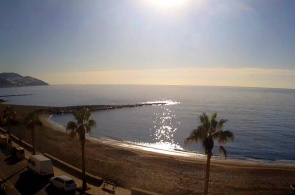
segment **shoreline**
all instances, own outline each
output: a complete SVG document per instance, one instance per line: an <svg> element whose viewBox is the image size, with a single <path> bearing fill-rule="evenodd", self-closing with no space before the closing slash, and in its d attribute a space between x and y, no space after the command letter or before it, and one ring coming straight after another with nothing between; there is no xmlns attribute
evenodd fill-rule
<svg viewBox="0 0 295 195"><path fill-rule="evenodd" d="M206 160L204 159L171 155L142 150L125 143L114 144L114 141L104 140L100 140L93 138L87 138L85 150L86 154L86 171L92 174L114 182L120 186L129 189L134 188L138 188L163 194L174 195L202 194L204 183ZM288 194L288 185L294 183L295 173L294 166L276 165L270 165L258 163L249 163L226 160L213 160L211 164L209 190L210 194ZM40 152L47 153L68 163L77 167L81 167L80 156L81 156L79 139L71 139L67 133L61 131L57 131L46 127L36 129L36 147ZM30 143L30 131L25 128L25 126L13 126L11 133ZM20 118L30 111L38 109L41 107L19 106L14 106ZM6 105L0 103L0 113Z"/></svg>
<svg viewBox="0 0 295 195"><path fill-rule="evenodd" d="M123 141L107 138L100 138L89 136L86 138L91 141L98 142L109 145L115 147L124 148L128 150L135 150L153 153L154 154L167 155L171 157L179 158L183 158L183 160L192 161L199 161L205 164L206 160L206 154L199 154L191 151L179 150L173 150L163 149L151 146L146 143L142 143L144 144L128 141ZM226 159L222 157L218 156L212 156L211 163L218 165L242 166L255 168L254 167L278 168L287 169L294 169L295 167L293 164L281 163L276 163L276 161L268 161L270 162L265 161L255 162L255 160L246 160L234 158ZM47 125L46 127L50 128L54 130L66 133L65 127L49 119L44 116L41 116L41 121Z"/></svg>
<svg viewBox="0 0 295 195"><path fill-rule="evenodd" d="M205 162L206 160L206 155L184 150L179 149L173 150L163 149L147 145L149 143L138 143L130 141L123 141L107 138L102 138L92 137L87 135L88 140L96 141L113 146L118 147L123 147L126 149L131 149L159 154L168 155L172 157L181 157L185 158L189 161L194 160ZM284 169L287 168L295 168L295 164L289 163L277 163L277 161L267 161L251 159L243 159L233 158L225 159L217 155L213 155L211 161L212 163L224 165L234 165L239 164L240 166L261 167L265 166L268 167L280 167ZM48 114L57 114L58 116L60 110L69 109L62 114L69 114L71 109L78 109L86 106L74 106L60 107L38 106L17 105L7 104L2 104L3 105L11 105L15 107L21 108L23 110L29 109L30 110L44 111ZM147 106L161 105L164 103L160 103L155 103L140 104L126 105L119 105L115 106L103 105L90 105L85 107L89 108L93 108L92 112L99 111L103 111L111 109L120 109L125 108ZM62 125L55 122L51 120L47 117L42 114L40 119L45 127L61 132L66 133L66 128ZM47 109L50 112L46 112ZM0 110L1 106L0 104Z"/></svg>
<svg viewBox="0 0 295 195"><path fill-rule="evenodd" d="M179 149L171 149L159 148L156 146L152 146L152 144L146 143L142 143L129 141L125 141L117 140L109 138L101 138L89 136L87 134L87 139L91 140L98 141L112 145L132 149L136 149L144 151L162 154L179 157L183 157L190 158L196 160L201 160L205 162L206 158L205 154L196 153L192 151L190 151ZM214 155L211 159L213 163L232 164L239 164L247 166L249 165L260 166L258 165L264 166L268 166L295 167L295 163L283 163L285 162L278 163L277 161L273 161L257 160L253 158L243 159L235 158L234 156L230 156L226 159L219 155ZM58 131L67 132L64 126L51 120L44 116L42 116L42 122L49 125L47 127L51 128Z"/></svg>

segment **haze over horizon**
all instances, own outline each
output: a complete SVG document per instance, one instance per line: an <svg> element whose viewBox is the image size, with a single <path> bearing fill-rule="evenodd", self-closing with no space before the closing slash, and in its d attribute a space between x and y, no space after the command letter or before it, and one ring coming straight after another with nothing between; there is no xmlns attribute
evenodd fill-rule
<svg viewBox="0 0 295 195"><path fill-rule="evenodd" d="M115 84L184 85L229 86L284 88L295 88L295 1L286 1L264 0L260 1L248 0L226 0L221 2L216 0L123 0L119 1L111 0L106 1L50 0L41 1L31 0L23 1L5 0L0 2L0 72L14 72L24 75L29 75L45 81L51 84Z"/></svg>

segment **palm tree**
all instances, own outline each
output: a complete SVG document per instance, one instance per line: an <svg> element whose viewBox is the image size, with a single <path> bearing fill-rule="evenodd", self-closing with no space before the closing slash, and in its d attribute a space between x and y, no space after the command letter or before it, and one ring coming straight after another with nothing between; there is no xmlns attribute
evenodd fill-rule
<svg viewBox="0 0 295 195"><path fill-rule="evenodd" d="M67 126L67 130L69 130L71 131L70 135L73 136L74 136L78 135L81 144L82 164L82 176L83 180L82 189L85 190L86 190L87 186L86 187L85 167L85 144L86 138L85 140L86 134L87 133L89 133L94 126L95 128L96 122L92 119L90 119L91 114L89 110L85 108L84 108L77 111L73 112L73 114L75 118L75 122L73 121L68 122Z"/></svg>
<svg viewBox="0 0 295 195"><path fill-rule="evenodd" d="M234 134L230 131L223 131L223 126L226 121L227 123L227 119L222 119L218 121L216 120L217 114L218 113L213 113L210 119L206 113L203 113L199 118L201 124L195 129L192 130L189 136L185 139L184 143L186 144L194 142L201 142L205 150L205 154L207 154L206 175L205 185L204 190L204 194L207 195L208 193L209 176L210 166L210 162L212 154L212 150L214 146L214 140L216 140L221 144L227 143L229 141L233 141L234 139ZM220 148L220 152L224 154L225 158L227 157L227 153L224 147L220 145L219 150Z"/></svg>
<svg viewBox="0 0 295 195"><path fill-rule="evenodd" d="M39 113L35 112L30 112L32 113L29 113L25 119L25 123L27 128L31 130L31 135L33 150L33 155L37 154L36 153L35 144L35 130L36 126L43 126L43 124L39 119Z"/></svg>
<svg viewBox="0 0 295 195"><path fill-rule="evenodd" d="M17 114L16 111L15 111L13 106L7 106L3 111L2 119L5 124L7 124L8 127L7 128L8 137L10 138L10 129L12 121L13 121L17 118Z"/></svg>

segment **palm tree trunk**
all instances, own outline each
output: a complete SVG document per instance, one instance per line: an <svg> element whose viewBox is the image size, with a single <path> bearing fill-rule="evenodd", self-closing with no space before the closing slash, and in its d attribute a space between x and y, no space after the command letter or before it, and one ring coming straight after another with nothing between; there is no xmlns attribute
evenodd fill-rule
<svg viewBox="0 0 295 195"><path fill-rule="evenodd" d="M86 190L87 186L86 183L85 168L85 137L84 140L81 140L81 145L82 161L82 178L83 182L82 187L83 190Z"/></svg>
<svg viewBox="0 0 295 195"><path fill-rule="evenodd" d="M212 154L210 151L207 155L207 159L206 170L205 187L204 188L204 195L207 195L208 194L209 180L210 166L210 162Z"/></svg>
<svg viewBox="0 0 295 195"><path fill-rule="evenodd" d="M11 135L10 137L10 132L11 122L9 118L8 117L7 124L8 125L7 130L8 137L10 140Z"/></svg>
<svg viewBox="0 0 295 195"><path fill-rule="evenodd" d="M35 146L35 129L33 126L31 130L32 141L33 151L33 155L37 154L36 153Z"/></svg>

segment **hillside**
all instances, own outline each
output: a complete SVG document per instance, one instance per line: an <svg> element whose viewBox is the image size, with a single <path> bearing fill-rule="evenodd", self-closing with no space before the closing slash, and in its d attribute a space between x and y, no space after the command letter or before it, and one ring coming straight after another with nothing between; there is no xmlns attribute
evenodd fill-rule
<svg viewBox="0 0 295 195"><path fill-rule="evenodd" d="M41 80L28 76L22 76L16 73L0 73L0 87L12 87L29 86L34 86L47 85L49 84Z"/></svg>

